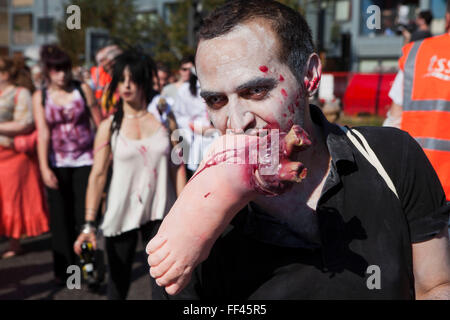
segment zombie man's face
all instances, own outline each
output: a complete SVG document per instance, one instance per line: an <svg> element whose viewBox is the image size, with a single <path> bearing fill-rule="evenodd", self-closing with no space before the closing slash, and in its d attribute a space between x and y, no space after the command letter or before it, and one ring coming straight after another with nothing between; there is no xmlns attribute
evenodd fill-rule
<svg viewBox="0 0 450 320"><path fill-rule="evenodd" d="M294 123L303 126L304 110L308 102L306 90L312 86L305 80L305 86L301 86L287 65L279 61L278 54L278 40L268 23L263 20L256 20L248 23L239 25L225 35L208 40L202 40L198 47L196 61L198 77L202 88L201 93L207 104L210 117L215 127L224 133L228 129L238 129L245 131L256 128L278 128L282 131L288 132Z"/></svg>

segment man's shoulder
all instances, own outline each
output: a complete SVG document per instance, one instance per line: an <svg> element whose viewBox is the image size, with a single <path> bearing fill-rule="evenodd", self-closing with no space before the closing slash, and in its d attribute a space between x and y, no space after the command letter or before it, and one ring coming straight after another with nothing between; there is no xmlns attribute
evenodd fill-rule
<svg viewBox="0 0 450 320"><path fill-rule="evenodd" d="M373 151L395 184L403 184L402 178L406 173L423 169L428 166L424 153L422 149L415 139L410 136L408 132L396 128L388 127L357 127L356 129L364 136Z"/></svg>
<svg viewBox="0 0 450 320"><path fill-rule="evenodd" d="M370 126L359 126L352 128L357 130L363 134L367 139L373 139L376 141L382 142L380 140L388 138L395 139L403 139L410 134L404 131L397 128L392 127Z"/></svg>
<svg viewBox="0 0 450 320"><path fill-rule="evenodd" d="M399 157L403 155L406 150L410 148L411 144L418 144L406 131L392 127L361 126L353 128L358 130L364 137L377 156L384 158L393 158L400 161Z"/></svg>

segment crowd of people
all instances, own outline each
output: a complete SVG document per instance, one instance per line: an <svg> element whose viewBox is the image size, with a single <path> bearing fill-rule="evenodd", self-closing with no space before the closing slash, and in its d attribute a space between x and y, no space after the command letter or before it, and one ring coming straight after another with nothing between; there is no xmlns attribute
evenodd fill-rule
<svg viewBox="0 0 450 320"><path fill-rule="evenodd" d="M170 138L174 131L183 128L183 139L196 151L184 155L194 154L198 165L201 159L199 155L208 145L195 144L194 123L199 122L205 127L211 127L203 100L199 96L199 86L194 70L193 57L187 56L180 61L180 68L171 77L171 71L163 64L157 63L148 55L137 49L124 50L115 45L108 45L96 54L96 64L90 71L74 66L67 53L56 45L43 45L40 50L40 61L30 69L23 58L0 58L0 235L10 238L8 249L2 253L2 258L11 258L22 253L20 242L24 237L34 237L51 231L54 281L58 285L66 285L68 266L79 264L82 243L88 241L97 249L98 225L104 238L109 274L107 296L111 299L126 299L139 231L145 244L155 235L160 224L188 180L187 171L191 174L197 167L187 167L187 161L176 164L170 158L178 141Z"/></svg>

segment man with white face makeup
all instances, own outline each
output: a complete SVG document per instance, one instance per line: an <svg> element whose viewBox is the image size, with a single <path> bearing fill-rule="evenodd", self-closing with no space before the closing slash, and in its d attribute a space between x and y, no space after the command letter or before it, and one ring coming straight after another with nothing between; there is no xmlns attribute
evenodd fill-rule
<svg viewBox="0 0 450 320"><path fill-rule="evenodd" d="M352 143L342 129L328 122L317 107L308 104L308 98L318 89L321 73L320 60L314 51L310 29L300 14L274 1L259 0L229 1L209 15L200 30L196 59L197 72L212 124L224 134L226 130L273 129L287 132L297 124L309 134L312 146L294 156L309 170L306 179L277 197L259 196L248 204L232 221L233 228L223 234L212 247L209 257L196 269L188 286L183 290L169 290L178 299L216 298L253 299L383 299L450 298L450 259L447 230L449 207L435 173L420 148L410 136L399 130L387 128L358 128L387 172L389 183ZM161 271L156 282L161 286L171 288L178 279L167 279ZM153 299L170 298L162 289L153 293Z"/></svg>

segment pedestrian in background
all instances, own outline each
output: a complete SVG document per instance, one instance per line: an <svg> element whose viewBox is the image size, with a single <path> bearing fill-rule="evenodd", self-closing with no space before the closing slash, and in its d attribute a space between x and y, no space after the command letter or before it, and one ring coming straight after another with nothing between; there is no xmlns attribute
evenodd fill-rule
<svg viewBox="0 0 450 320"><path fill-rule="evenodd" d="M107 90L112 78L112 70L114 63L114 59L123 51L116 45L109 45L99 50L96 57L97 66L91 68L92 87L98 104L101 108L102 119L104 119L115 112L112 106L107 105L106 100L108 90ZM114 97L113 103L115 103L118 99L117 93Z"/></svg>
<svg viewBox="0 0 450 320"><path fill-rule="evenodd" d="M174 100L176 99L178 90L180 89L183 84L189 81L194 64L194 60L193 56L184 56L180 62L180 67L178 71L178 80L174 83L172 83L164 87L161 93L162 96L166 98L170 98Z"/></svg>
<svg viewBox="0 0 450 320"><path fill-rule="evenodd" d="M170 71L168 67L162 63L157 63L157 76L154 77L153 82L154 84L153 89L158 92L161 92L164 87L169 84Z"/></svg>
<svg viewBox="0 0 450 320"><path fill-rule="evenodd" d="M72 63L68 55L56 45L46 45L41 48L41 58L48 86L36 92L33 96L33 105L36 124L38 131L38 153L40 169L44 183L47 188L47 194L51 220L50 225L52 236L52 245L54 264L55 281L60 284L65 284L67 267L77 263L77 259L71 248L83 223L84 207L84 201L87 183L93 160L93 143L95 135L95 124L100 123L100 113L95 103L93 92L87 84L77 82L72 80L71 75Z"/></svg>
<svg viewBox="0 0 450 320"><path fill-rule="evenodd" d="M25 138L34 128L31 99L31 92L34 90L30 73L25 68L23 59L18 58L12 59L1 56L0 61L0 236L5 236L9 238L9 247L0 257L5 258L13 257L21 253L20 238L37 236L48 231L48 214L39 173L33 142L28 150L19 150L15 147L14 140Z"/></svg>
<svg viewBox="0 0 450 320"><path fill-rule="evenodd" d="M433 19L433 16L430 10L421 10L417 15L415 22L416 28L413 32L409 32L407 28L403 28L402 33L405 39L405 43L417 41L430 37L432 37L431 29L431 23Z"/></svg>
<svg viewBox="0 0 450 320"><path fill-rule="evenodd" d="M168 130L147 110L147 106L157 93L153 88L153 76L156 72L156 66L150 57L137 52L129 51L118 56L115 62L113 76L108 97L109 103L113 99L112 93L118 90L120 98L117 104L115 114L102 122L96 135L94 163L90 178L86 196L85 225L74 245L74 252L81 254L81 244L85 241L89 241L97 248L95 221L109 167L112 163L113 173L107 199L107 206L101 227L104 236L109 270L109 276L107 294L109 299L126 299L131 280L131 270L139 233L143 243L147 243L156 233L162 220L173 204L186 182L182 166L174 165L171 159L171 146Z"/></svg>
<svg viewBox="0 0 450 320"><path fill-rule="evenodd" d="M410 43L403 47L403 54L399 61L399 70L388 96L394 101L383 125L396 127L406 131L418 141L434 168L445 191L447 200L450 201L450 49L450 1L448 0L446 16L446 33L441 35Z"/></svg>
<svg viewBox="0 0 450 320"><path fill-rule="evenodd" d="M187 175L189 179L197 169L203 157L204 153L217 135L212 131L208 133L207 131L214 128L211 124L207 111L207 107L205 101L200 95L200 85L197 77L194 71L194 67L192 67L190 79L179 88L177 96L173 106L173 109L179 128L183 130L183 139L185 139L186 146L188 146Z"/></svg>

